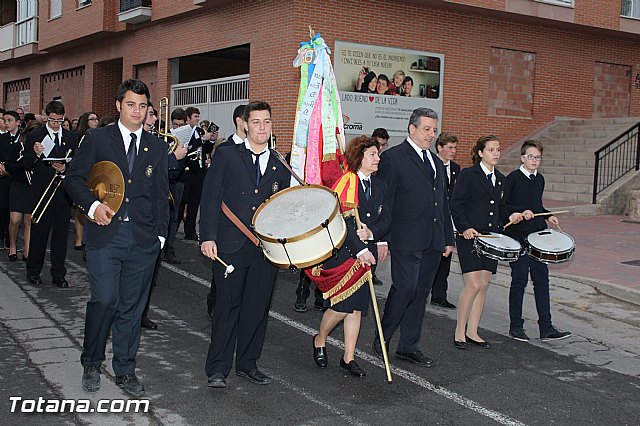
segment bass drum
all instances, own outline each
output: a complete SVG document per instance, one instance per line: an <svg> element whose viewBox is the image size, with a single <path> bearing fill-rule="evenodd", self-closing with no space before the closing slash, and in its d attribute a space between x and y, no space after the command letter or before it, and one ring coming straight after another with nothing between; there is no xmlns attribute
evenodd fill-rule
<svg viewBox="0 0 640 426"><path fill-rule="evenodd" d="M544 230L532 233L527 236L527 242L529 246L528 251L529 256L543 263L552 264L561 263L570 260L575 251L575 243L572 237L565 233L551 229Z"/></svg>
<svg viewBox="0 0 640 426"><path fill-rule="evenodd" d="M332 190L320 185L307 185L288 188L275 194L263 203L256 211L252 220L252 227L261 244L265 257L272 263L281 268L306 268L321 263L332 256L344 243L347 232L346 225L341 213L338 197Z"/></svg>

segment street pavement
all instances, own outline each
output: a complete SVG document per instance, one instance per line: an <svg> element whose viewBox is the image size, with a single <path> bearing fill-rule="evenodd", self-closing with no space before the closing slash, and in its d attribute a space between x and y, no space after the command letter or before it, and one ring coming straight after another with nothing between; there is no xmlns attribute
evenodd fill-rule
<svg viewBox="0 0 640 426"><path fill-rule="evenodd" d="M342 344L342 327L337 327L328 343L329 367L322 371L313 363L311 343L322 313L312 308L313 296L305 313L293 312L298 273L281 270L273 299L268 331L260 366L275 381L264 388L230 373L226 390L207 389L204 365L211 326L205 311L211 267L192 241L177 241L181 265L163 264L157 288L153 296L150 317L160 325L157 331L143 330L138 362L138 375L145 384L150 413L10 413L10 395L28 399L55 398L120 399L128 398L114 383L109 343L100 393L85 394L79 385L82 369L79 362L84 324L84 312L89 293L87 274L80 253L72 250L71 235L68 268L69 290L52 286L47 265L42 275L44 283L39 288L26 284L24 264L7 262L4 252L0 261L0 376L2 424L223 424L227 425L406 424L491 424L636 425L640 416L640 326L637 267L622 263L640 259L639 224L627 222L625 217L562 217L561 227L576 240L576 254L569 263L552 266L552 315L557 328L573 332L572 338L546 344L537 339L536 314L530 287L525 299L525 327L532 340L526 344L507 337L509 268L502 264L490 287L481 326L481 336L494 345L491 349L456 350L452 343L456 312L428 305L422 336L423 351L436 362L432 369L421 368L393 358L397 336L390 339L393 383L387 384L382 362L374 356L370 346L375 328L372 309L364 319L357 352L358 363L367 371L366 379L347 377L338 365ZM378 274L385 284L376 290L381 311L391 282L389 261L379 265ZM450 279L449 300L456 304L463 282L455 261Z"/></svg>

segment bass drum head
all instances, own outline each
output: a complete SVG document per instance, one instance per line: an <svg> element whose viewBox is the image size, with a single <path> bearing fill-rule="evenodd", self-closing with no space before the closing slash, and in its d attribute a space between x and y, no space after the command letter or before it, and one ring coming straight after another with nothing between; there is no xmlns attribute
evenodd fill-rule
<svg viewBox="0 0 640 426"><path fill-rule="evenodd" d="M253 218L253 225L256 232L260 235L273 239L288 239L306 234L317 228L326 221L333 218L338 208L338 203L333 191L325 187L317 185L307 185L288 188L270 197L256 212Z"/></svg>
<svg viewBox="0 0 640 426"><path fill-rule="evenodd" d="M532 233L527 236L527 241L530 246L543 252L554 253L563 253L571 251L575 248L575 242L569 235L559 231L551 229L544 230Z"/></svg>

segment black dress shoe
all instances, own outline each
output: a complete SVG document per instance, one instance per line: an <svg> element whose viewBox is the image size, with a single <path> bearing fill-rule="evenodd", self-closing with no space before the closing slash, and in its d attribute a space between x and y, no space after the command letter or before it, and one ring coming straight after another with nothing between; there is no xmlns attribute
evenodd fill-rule
<svg viewBox="0 0 640 426"><path fill-rule="evenodd" d="M100 388L100 365L90 365L84 367L84 371L82 377L82 388L87 392L97 392Z"/></svg>
<svg viewBox="0 0 640 426"><path fill-rule="evenodd" d="M52 283L60 288L68 288L69 286L69 285L65 278L62 278L58 279L52 279Z"/></svg>
<svg viewBox="0 0 640 426"><path fill-rule="evenodd" d="M379 339L375 338L372 345L373 350L378 357L382 359L384 355L383 354L382 347L380 342ZM389 352L389 346L387 342L386 347L387 355Z"/></svg>
<svg viewBox="0 0 640 426"><path fill-rule="evenodd" d="M21 260L24 262L25 262L29 259L28 258L24 256L23 255Z"/></svg>
<svg viewBox="0 0 640 426"><path fill-rule="evenodd" d="M224 388L226 387L226 383L225 376L221 373L215 373L214 375L208 378L208 382L207 385L208 387L219 388Z"/></svg>
<svg viewBox="0 0 640 426"><path fill-rule="evenodd" d="M326 349L326 346L322 347L315 347L315 339L318 335L315 335L312 340L313 352L313 358L317 365L321 368L326 368L328 364L328 357Z"/></svg>
<svg viewBox="0 0 640 426"><path fill-rule="evenodd" d="M83 250L83 246L82 244L80 245L74 245L74 249L77 251L79 251Z"/></svg>
<svg viewBox="0 0 640 426"><path fill-rule="evenodd" d="M256 369L249 371L236 371L236 375L242 377L246 378L253 383L261 385L267 385L271 383L271 379L264 374L256 368Z"/></svg>
<svg viewBox="0 0 640 426"><path fill-rule="evenodd" d="M396 351L396 358L399 359L408 361L420 366L427 367L433 367L433 360L426 356L420 351L410 352L404 352Z"/></svg>
<svg viewBox="0 0 640 426"><path fill-rule="evenodd" d="M381 286L385 284L375 275L373 275L372 280L374 286Z"/></svg>
<svg viewBox="0 0 640 426"><path fill-rule="evenodd" d="M456 309L456 306L449 302L448 300L444 299L432 299L430 303L435 306L439 306L448 309Z"/></svg>
<svg viewBox="0 0 640 426"><path fill-rule="evenodd" d="M14 262L17 261L17 254L9 254L8 257L10 262Z"/></svg>
<svg viewBox="0 0 640 426"><path fill-rule="evenodd" d="M164 261L170 264L178 265L181 264L181 261L176 257L174 253L170 252L165 252L163 258Z"/></svg>
<svg viewBox="0 0 640 426"><path fill-rule="evenodd" d="M30 284L34 285L38 285L42 284L42 281L39 276L34 275L32 276L28 275L27 278L27 282Z"/></svg>
<svg viewBox="0 0 640 426"><path fill-rule="evenodd" d="M488 349L492 347L491 346L488 342L484 341L479 341L472 339L469 336L465 336L467 342L474 345L484 349Z"/></svg>
<svg viewBox="0 0 640 426"><path fill-rule="evenodd" d="M347 371L348 372L352 375L358 377L362 377L366 376L366 374L364 370L358 366L354 359L348 363L345 362L343 358L341 358L340 361L340 365L342 369Z"/></svg>
<svg viewBox="0 0 640 426"><path fill-rule="evenodd" d="M116 385L123 389L128 393L134 396L141 396L145 391L144 385L142 384L134 373L121 376L116 376Z"/></svg>
<svg viewBox="0 0 640 426"><path fill-rule="evenodd" d="M323 301L318 301L317 299L314 303L314 308L318 310L325 311L324 305Z"/></svg>
<svg viewBox="0 0 640 426"><path fill-rule="evenodd" d="M147 329L154 330L158 329L158 328L157 324L153 321L146 317L143 317L141 321L141 327Z"/></svg>
<svg viewBox="0 0 640 426"><path fill-rule="evenodd" d="M457 349L466 350L468 349L467 344L465 341L461 341L455 340L455 336L454 338L454 345Z"/></svg>
<svg viewBox="0 0 640 426"><path fill-rule="evenodd" d="M303 299L305 298L299 297L298 297L295 302L294 307L295 312L297 312L301 313L306 312L307 308L306 304L306 300Z"/></svg>

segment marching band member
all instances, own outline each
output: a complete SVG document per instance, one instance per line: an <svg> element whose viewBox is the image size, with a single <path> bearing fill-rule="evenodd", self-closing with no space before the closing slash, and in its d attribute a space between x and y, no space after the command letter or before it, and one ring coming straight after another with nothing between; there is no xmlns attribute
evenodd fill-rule
<svg viewBox="0 0 640 426"><path fill-rule="evenodd" d="M24 247L22 261L28 261L31 224L31 212L33 208L32 200L31 181L32 177L31 172L22 168L21 164L21 160L24 153L24 145L26 140L27 134L42 127L41 123L33 120L21 133L20 137L18 142L11 145L6 164L6 168L11 177L10 208L10 238L9 261L17 261L17 241L21 222L23 223Z"/></svg>
<svg viewBox="0 0 640 426"><path fill-rule="evenodd" d="M545 184L544 176L538 171L542 158L543 144L534 140L526 140L521 147L521 156L522 166L507 176L503 207L501 211L503 219L514 218L514 225L505 230L505 234L517 240L522 244L526 244L526 237L531 233L540 231L547 228L544 217L534 217L534 213L549 212L543 206L542 200ZM546 264L533 259L528 255L519 256L517 261L509 263L511 270L511 283L509 295L510 330L509 335L516 340L523 341L529 340L523 328L522 308L525 290L530 273L532 279L537 312L540 337L542 341L559 340L572 336L570 332L558 331L552 324L550 308L549 281L549 270ZM560 225L556 216L550 216L546 219L555 226Z"/></svg>
<svg viewBox="0 0 640 426"><path fill-rule="evenodd" d="M48 103L44 109L47 116L47 124L43 127L30 133L27 137L21 164L25 170L32 170L32 184L33 206L42 198L55 175L62 174L66 171L67 165L65 161L47 161L47 158L59 158L70 157L78 146L79 139L76 133L64 129L60 126L64 120L65 110L64 106L61 102L56 100ZM26 266L28 284L41 285L40 273L43 267L49 235L52 234L50 251L52 283L61 288L67 288L65 260L66 260L68 231L71 212L71 202L63 189L59 187L50 203L41 216L38 224L32 222L29 255ZM53 143L53 147L48 155L44 153L45 147L42 142L48 136Z"/></svg>
<svg viewBox="0 0 640 426"><path fill-rule="evenodd" d="M497 272L497 260L490 259L474 251L474 240L476 236L493 231L498 232L500 228L499 208L504 190L504 175L495 168L500 157L500 143L496 136L491 135L479 138L472 149L472 161L474 165L461 171L451 198L451 212L455 226L459 233L456 239L457 250L461 269L463 274L464 286L459 298L454 344L457 349L467 349L467 342L487 350L491 345L478 336L478 328L491 275Z"/></svg>
<svg viewBox="0 0 640 426"><path fill-rule="evenodd" d="M381 243L379 251L377 247L388 232L390 223L387 209L382 206L387 184L372 174L378 171L380 143L376 140L363 135L353 140L349 143L345 153L348 170L346 174L356 174L358 189L358 212L363 225L361 229L356 230L356 222L353 216L347 217L347 239L337 254L324 263L323 270L328 271L344 264L349 257L359 260L361 264L370 266L386 259L388 251L386 243ZM332 330L342 321L344 322L345 350L340 362L340 367L356 377L363 377L367 373L355 362L355 350L360 328L362 312L366 312L370 301L369 289L363 276L357 283L353 281L357 279L353 277L347 282L358 289L345 299L334 304L326 297L324 304L325 310L319 329L319 333L313 338L313 356L317 365L322 368L326 368L328 364L328 355L326 349L326 340ZM340 274L336 281L344 279L345 274ZM310 271L313 280L313 268L304 271Z"/></svg>
<svg viewBox="0 0 640 426"><path fill-rule="evenodd" d="M217 304L213 313L211 339L205 367L209 387L226 388L226 378L232 368L234 351L236 355L235 365L236 375L246 378L255 384L266 385L272 381L259 370L256 363L261 354L266 331L269 307L278 269L266 260L260 248L254 245L220 208L223 201L236 216L244 227L249 227L255 210L271 195L289 186L290 173L277 159L268 147L272 127L271 108L266 102L250 102L244 112L243 120L247 137L244 143L221 148L213 155L210 169L206 175L201 210L201 249L203 254L212 260L213 275L215 279ZM235 266L235 271L225 278L225 269L220 262L213 261L218 255L227 262Z"/></svg>
<svg viewBox="0 0 640 426"><path fill-rule="evenodd" d="M141 320L157 258L167 235L169 217L167 149L163 142L143 129L150 92L142 81L129 79L118 87L116 106L120 115L117 125L91 130L87 133L70 167L65 187L79 208L96 222L86 222L85 238L91 293L91 298L87 304L85 330L81 363L84 368L81 387L88 392L100 390L100 367L105 358L105 346L110 332L113 344L113 369L116 376L116 384L130 394L136 396L142 395L146 390L135 374L136 358L140 340ZM116 213L106 203L100 203L87 187L87 180L92 167L99 161L109 161L117 165L125 180L125 199Z"/></svg>

